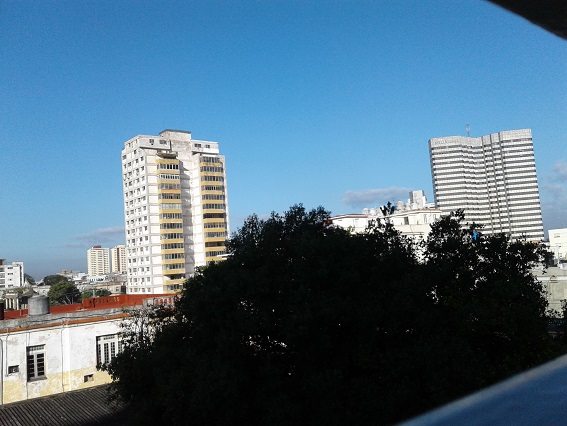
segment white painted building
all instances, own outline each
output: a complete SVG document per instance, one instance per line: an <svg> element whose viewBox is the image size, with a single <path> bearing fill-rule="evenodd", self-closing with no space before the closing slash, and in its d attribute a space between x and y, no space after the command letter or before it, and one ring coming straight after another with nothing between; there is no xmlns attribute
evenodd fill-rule
<svg viewBox="0 0 567 426"><path fill-rule="evenodd" d="M102 275L110 273L110 256L108 248L104 248L98 245L87 250L88 276L98 275Z"/></svg>
<svg viewBox="0 0 567 426"><path fill-rule="evenodd" d="M121 350L121 344L119 336L121 321L128 316L123 307L135 308L153 304L172 304L174 299L168 298L150 299L134 298L124 295L91 299L87 299L81 304L59 306L49 308L49 300L42 296L35 296L29 299L29 312L13 311L2 312L6 318L0 321L0 405L33 398L61 393L111 382L110 376L106 372L98 371L96 367L98 363L110 362Z"/></svg>
<svg viewBox="0 0 567 426"><path fill-rule="evenodd" d="M17 287L21 287L25 284L24 273L24 263L20 261L16 261L11 263L7 263L5 259L0 259L0 291L8 289Z"/></svg>
<svg viewBox="0 0 567 426"><path fill-rule="evenodd" d="M125 245L117 245L111 249L111 273L127 273L127 262L126 249Z"/></svg>
<svg viewBox="0 0 567 426"><path fill-rule="evenodd" d="M225 241L229 233L229 221L225 157L219 154L218 142L193 140L189 131L165 130L157 136L138 135L126 142L122 153L122 165L128 277L127 294L146 293L169 293L179 291L185 280L193 274L196 267L222 260L226 252Z"/></svg>
<svg viewBox="0 0 567 426"><path fill-rule="evenodd" d="M487 234L498 233L505 233L514 239L524 236L531 240L542 240L544 235L531 129L521 129L496 133L480 137L451 136L431 139L429 145L433 185L437 207L446 213L459 209L464 209L466 221L479 223L485 226L483 232Z"/></svg>
<svg viewBox="0 0 567 426"><path fill-rule="evenodd" d="M553 254L556 260L567 260L567 228L562 228L560 229L551 229L548 231L549 241L549 249Z"/></svg>
<svg viewBox="0 0 567 426"><path fill-rule="evenodd" d="M441 210L433 207L432 203L427 203L424 191L411 191L409 195L410 197L406 203L400 201L396 203L394 212L390 214L382 212L379 207L373 208L365 208L361 214L347 214L334 216L330 218L331 223L342 228L351 230L356 233L364 232L368 227L371 221L389 221L394 227L404 235L416 239L424 239L429 233L432 224L441 217Z"/></svg>
<svg viewBox="0 0 567 426"><path fill-rule="evenodd" d="M532 271L534 275L544 286L550 310L551 309L561 313L562 302L567 300L567 269L560 267L550 267L545 269L541 268L537 268Z"/></svg>

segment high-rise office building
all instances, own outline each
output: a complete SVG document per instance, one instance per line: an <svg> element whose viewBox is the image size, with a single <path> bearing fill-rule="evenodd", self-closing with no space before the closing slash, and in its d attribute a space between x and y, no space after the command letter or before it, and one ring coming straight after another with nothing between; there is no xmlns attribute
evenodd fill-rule
<svg viewBox="0 0 567 426"><path fill-rule="evenodd" d="M111 249L111 273L127 273L126 258L126 247L123 245L117 245Z"/></svg>
<svg viewBox="0 0 567 426"><path fill-rule="evenodd" d="M109 274L110 272L110 261L109 250L108 248L104 248L98 245L87 250L88 275L93 276Z"/></svg>
<svg viewBox="0 0 567 426"><path fill-rule="evenodd" d="M127 293L166 293L180 290L185 279L192 275L197 267L206 265L212 261L221 261L226 253L225 242L229 232L229 225L225 157L219 154L218 142L193 140L189 131L165 130L157 136L138 135L126 142L122 154L122 164L128 277Z"/></svg>
<svg viewBox="0 0 567 426"><path fill-rule="evenodd" d="M479 137L450 136L430 139L429 147L433 184L436 204L444 213L463 208L466 221L479 223L485 226L483 233L505 233L514 239L524 236L531 240L542 240L544 235L531 129L522 129L501 132Z"/></svg>

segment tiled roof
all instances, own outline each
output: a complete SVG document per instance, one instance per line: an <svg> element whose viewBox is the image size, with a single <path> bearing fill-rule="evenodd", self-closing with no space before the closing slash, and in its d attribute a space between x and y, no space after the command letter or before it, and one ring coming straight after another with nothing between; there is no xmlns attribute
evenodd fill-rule
<svg viewBox="0 0 567 426"><path fill-rule="evenodd" d="M0 406L0 425L5 426L92 426L96 425L113 426L121 426L126 424L126 410L123 404L107 403L107 394L108 385L102 385L86 389L68 392L9 404Z"/></svg>

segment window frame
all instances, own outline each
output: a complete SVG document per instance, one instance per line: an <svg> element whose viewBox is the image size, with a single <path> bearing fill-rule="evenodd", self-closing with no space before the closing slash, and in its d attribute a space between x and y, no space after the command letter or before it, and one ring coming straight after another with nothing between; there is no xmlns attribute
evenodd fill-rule
<svg viewBox="0 0 567 426"><path fill-rule="evenodd" d="M26 347L26 366L27 370L26 373L28 382L46 379L46 368L45 345L35 345Z"/></svg>
<svg viewBox="0 0 567 426"><path fill-rule="evenodd" d="M123 349L122 340L119 335L120 334L114 333L116 334L111 334L96 336L96 357L97 365L106 365L112 361Z"/></svg>

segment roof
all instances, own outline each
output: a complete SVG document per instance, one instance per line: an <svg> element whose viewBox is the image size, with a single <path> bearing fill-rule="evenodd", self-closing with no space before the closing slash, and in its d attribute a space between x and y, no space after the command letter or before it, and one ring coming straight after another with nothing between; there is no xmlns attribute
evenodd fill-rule
<svg viewBox="0 0 567 426"><path fill-rule="evenodd" d="M40 426L69 426L73 425L82 426L98 425L113 426L126 425L127 413L125 404L110 403L107 401L108 391L108 385L102 385L80 390L27 400L0 406L0 424L6 426L19 425Z"/></svg>
<svg viewBox="0 0 567 426"><path fill-rule="evenodd" d="M157 305L168 305L173 304L175 299L179 295L173 294L156 294L138 295L122 294L120 295L96 297L83 299L81 303L64 305L50 306L50 314L63 314L88 311L94 311L117 308L124 308L140 306ZM28 316L28 309L23 309L19 310L4 310L4 319L18 319Z"/></svg>

